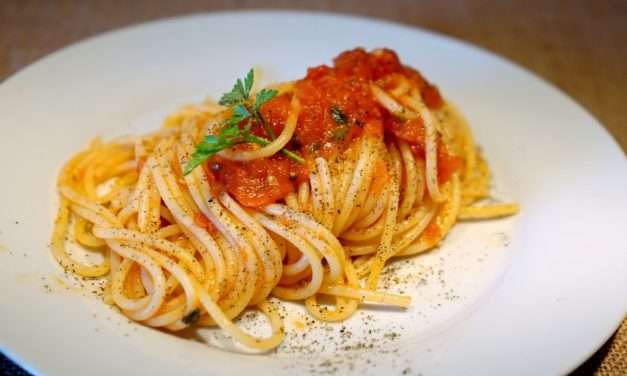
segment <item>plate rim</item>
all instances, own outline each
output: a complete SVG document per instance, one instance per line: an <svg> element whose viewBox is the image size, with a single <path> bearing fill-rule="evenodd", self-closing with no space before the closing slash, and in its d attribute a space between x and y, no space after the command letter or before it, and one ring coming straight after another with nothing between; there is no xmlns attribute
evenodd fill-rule
<svg viewBox="0 0 627 376"><path fill-rule="evenodd" d="M403 30L403 32L420 32L439 39L444 39L454 44L458 47L469 48L498 60L503 64L515 67L518 71L522 72L529 78L542 83L544 87L550 89L553 95L558 95L569 102L592 119L595 124L595 131L601 131L604 135L605 140L610 142L623 158L624 165L627 166L627 158L621 147L609 131L597 117L586 109L580 102L549 81L517 62L484 47L454 36L449 35L405 22L349 13L312 10L264 9L247 9L243 10L223 10L192 13L184 13L176 15L131 23L122 27L100 32L73 42L51 52L22 67L0 81L0 88L27 75L32 68L46 63L49 59L64 53L68 50L81 48L83 45L95 42L104 37L109 37L130 32L146 26L154 26L158 24L186 22L192 19L214 17L230 17L244 15L262 15L267 16L271 15L288 16L293 15L310 17L333 18L341 22L345 19L377 24L386 27L392 27ZM616 331L624 320L620 320L612 326L611 331L602 334L602 338L599 342L589 346L590 350L580 357L580 361L567 371L570 372L577 368L599 349ZM1 341L2 352L9 358L28 371L34 374L41 374L38 370L24 361L22 356L14 352Z"/></svg>

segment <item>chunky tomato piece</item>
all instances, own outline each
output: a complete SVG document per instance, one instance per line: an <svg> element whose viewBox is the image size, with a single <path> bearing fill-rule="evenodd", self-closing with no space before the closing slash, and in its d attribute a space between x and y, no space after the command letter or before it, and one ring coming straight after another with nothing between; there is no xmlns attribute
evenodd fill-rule
<svg viewBox="0 0 627 376"><path fill-rule="evenodd" d="M369 53L360 47L356 49L343 52L334 59L334 67L340 75L357 77L362 79L371 80L376 80L386 75L394 73L401 72L403 68L396 53L389 49L379 49Z"/></svg>
<svg viewBox="0 0 627 376"><path fill-rule="evenodd" d="M439 183L443 183L449 180L452 175L463 168L464 164L464 158L452 155L448 152L443 144L438 143L437 154L438 178ZM423 144L411 144L410 148L416 157L423 159L425 158L425 152Z"/></svg>
<svg viewBox="0 0 627 376"><path fill-rule="evenodd" d="M358 49L348 50L343 52L334 59L334 69L338 75L347 77L351 76L367 80L371 78L372 68L370 64L370 56L363 48L356 48Z"/></svg>
<svg viewBox="0 0 627 376"><path fill-rule="evenodd" d="M418 71L413 68L407 66L403 66L403 74L419 89L417 90L422 90L423 86L426 84L426 80Z"/></svg>
<svg viewBox="0 0 627 376"><path fill-rule="evenodd" d="M216 169L218 178L222 183L227 192L231 193L240 204L250 207L260 207L274 202L283 198L294 189L293 183L299 175L298 166L290 160L281 156L259 159L246 162L239 162L223 160Z"/></svg>
<svg viewBox="0 0 627 376"><path fill-rule="evenodd" d="M395 52L389 49L381 49L373 51L370 55L370 64L372 68L371 79L373 80L377 80L382 77L392 74L402 72L403 68L397 55Z"/></svg>
<svg viewBox="0 0 627 376"><path fill-rule="evenodd" d="M420 117L405 121L400 119L389 113L384 116L384 125L386 130L394 134L398 138L402 139L412 144L419 145L423 145L425 136L424 123Z"/></svg>
<svg viewBox="0 0 627 376"><path fill-rule="evenodd" d="M441 183L448 181L451 176L462 168L464 164L464 159L458 156L454 156L448 153L443 145L439 144L438 147L438 157L437 161L438 169L438 181Z"/></svg>
<svg viewBox="0 0 627 376"><path fill-rule="evenodd" d="M428 108L433 109L437 109L441 108L444 102L441 96L437 87L430 84L426 84L421 90L421 95L423 100Z"/></svg>
<svg viewBox="0 0 627 376"><path fill-rule="evenodd" d="M203 213L199 212L197 212L194 216L194 221L196 225L203 228L209 232L211 234L216 234L217 230L213 224Z"/></svg>
<svg viewBox="0 0 627 376"><path fill-rule="evenodd" d="M403 83L403 81L408 78L402 74L398 73L394 73L383 76L376 81L376 85L383 89L384 91L388 91L392 90L396 88Z"/></svg>

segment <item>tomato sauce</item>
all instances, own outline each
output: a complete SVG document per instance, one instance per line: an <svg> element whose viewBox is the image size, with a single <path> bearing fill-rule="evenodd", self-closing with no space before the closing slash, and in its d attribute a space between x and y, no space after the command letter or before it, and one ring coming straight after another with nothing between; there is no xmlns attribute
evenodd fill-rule
<svg viewBox="0 0 627 376"><path fill-rule="evenodd" d="M209 232L211 234L217 234L217 230L213 224L203 213L197 212L194 216L194 221L196 225L203 228Z"/></svg>
<svg viewBox="0 0 627 376"><path fill-rule="evenodd" d="M288 193L294 190L294 183L302 179L305 174L304 168L295 162L281 155L269 158L259 159L246 162L229 161L229 160L214 161L213 166L220 166L212 169L217 178L223 185L227 192L231 193L240 204L250 207L260 207L284 198Z"/></svg>
<svg viewBox="0 0 627 376"><path fill-rule="evenodd" d="M381 193L390 179L385 162L381 160L377 160L375 166L373 177L371 184L373 194L377 195Z"/></svg>
<svg viewBox="0 0 627 376"><path fill-rule="evenodd" d="M443 183L449 180L453 173L461 169L464 164L463 158L451 154L442 143L438 142L437 147L437 153L438 179L439 183ZM424 144L416 143L409 146L415 156L424 160L425 156Z"/></svg>
<svg viewBox="0 0 627 376"><path fill-rule="evenodd" d="M420 237L422 241L426 242L428 244L434 244L439 240L441 236L441 232L440 228L436 222L432 221L426 228Z"/></svg>
<svg viewBox="0 0 627 376"><path fill-rule="evenodd" d="M401 64L395 52L385 49L370 52L357 48L342 53L334 59L333 66L322 65L309 68L305 77L295 83L293 92L279 95L263 105L260 110L263 117L275 136L281 133L289 112L292 95L296 95L302 105L294 135L286 148L301 155L307 162L303 166L278 153L271 157L243 163L224 160L218 157L212 158L208 163L216 168L208 168L216 182L230 193L244 206L259 207L282 199L307 177L315 156L328 156L341 151L362 135L368 135L381 138L386 132L421 148L424 142L424 126L420 118L406 122L397 118L378 104L371 91L370 85L375 82L384 88L393 87L400 77L408 79L419 88L422 97L428 107L434 109L441 108L443 101L437 88L429 83L416 71ZM257 136L269 138L264 126L260 124L253 124L252 131ZM456 164L452 162L444 165L454 168Z"/></svg>
<svg viewBox="0 0 627 376"><path fill-rule="evenodd" d="M449 154L443 147L439 147L437 156L438 174L438 179L439 183L443 183L449 180L453 173L459 170L463 167L463 158Z"/></svg>

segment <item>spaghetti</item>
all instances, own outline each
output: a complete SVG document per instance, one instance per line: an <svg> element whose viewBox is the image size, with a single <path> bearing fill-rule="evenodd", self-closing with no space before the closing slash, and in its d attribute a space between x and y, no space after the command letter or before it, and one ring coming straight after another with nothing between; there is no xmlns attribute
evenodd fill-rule
<svg viewBox="0 0 627 376"><path fill-rule="evenodd" d="M401 64L393 51L356 49L339 54L333 65L310 68L305 78L260 91L254 104L231 93L226 107L209 102L185 107L168 117L162 129L146 135L118 139L105 143L97 139L63 166L57 182L61 200L52 236L52 253L65 269L84 277L107 279L109 288L105 299L134 321L174 331L193 325L219 326L236 341L252 349L264 351L279 346L285 335L282 320L268 298L272 296L285 300L303 301L308 312L317 319L334 322L348 319L363 302L408 307L411 298L382 291L377 287L381 273L391 258L422 253L438 245L458 220L494 218L517 213L517 204L473 205L489 195L490 170L477 151L466 121L418 72ZM273 332L266 338L254 337L233 323L248 308L257 309L267 317ZM68 237L106 256L100 265L75 261L65 249ZM317 302L321 294L334 298L334 310ZM245 95L252 88L252 76L237 84ZM204 159L190 170L190 162L205 152Z"/></svg>

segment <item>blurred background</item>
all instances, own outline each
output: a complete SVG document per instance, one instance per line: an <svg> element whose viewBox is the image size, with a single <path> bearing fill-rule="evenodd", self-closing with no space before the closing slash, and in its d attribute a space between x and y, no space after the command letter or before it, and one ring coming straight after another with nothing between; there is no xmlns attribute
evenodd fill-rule
<svg viewBox="0 0 627 376"><path fill-rule="evenodd" d="M141 0L134 1L104 0L82 1L76 0L43 1L21 0L0 0L0 82L27 65L60 48L96 34L140 22L199 12L251 9L296 9L346 13L384 19L424 28L458 38L494 52L530 70L564 91L596 117L616 139L623 149L627 152L627 0L588 1L584 0L561 1L521 0L486 1L480 0L404 1L385 0L305 1L286 1L215 0L211 1ZM622 327L600 351L573 374L579 375L595 374L602 375L627 374L627 326L624 322ZM0 356L0 374L12 374L21 370Z"/></svg>

